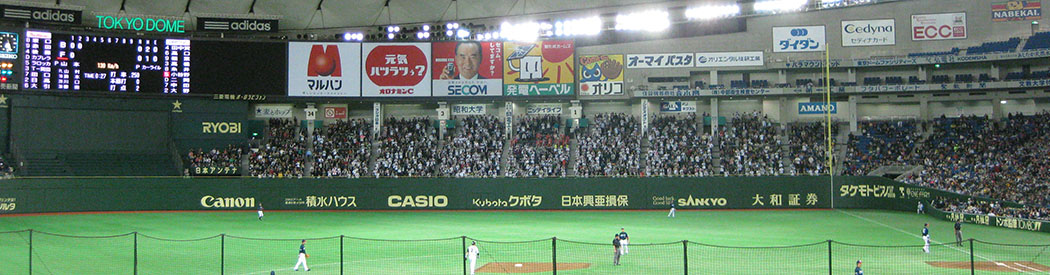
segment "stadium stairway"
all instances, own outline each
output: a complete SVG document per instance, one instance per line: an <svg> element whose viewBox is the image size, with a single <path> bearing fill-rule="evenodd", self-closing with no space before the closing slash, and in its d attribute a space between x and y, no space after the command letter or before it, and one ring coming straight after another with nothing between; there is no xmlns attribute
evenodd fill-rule
<svg viewBox="0 0 1050 275"><path fill-rule="evenodd" d="M505 176L509 168L509 156L512 152L511 143L509 139L510 135L507 135L508 139L504 141L500 160L499 171L497 174L501 176Z"/></svg>
<svg viewBox="0 0 1050 275"><path fill-rule="evenodd" d="M378 152L379 142L377 139L373 139L370 144L371 144L370 149L369 164L368 166L370 175L375 175L377 170L377 165L376 160L378 156Z"/></svg>
<svg viewBox="0 0 1050 275"><path fill-rule="evenodd" d="M566 174L567 177L576 177L576 164L578 160L579 156L579 141L574 137L570 139L570 158L566 168L567 169Z"/></svg>
<svg viewBox="0 0 1050 275"><path fill-rule="evenodd" d="M320 131L320 129L316 129L312 127L309 127L307 132L307 136L304 139L306 144L305 145L306 152L307 152L303 166L303 175L312 175L312 171L315 163L315 159L313 156L316 151L314 150L314 146L313 131Z"/></svg>

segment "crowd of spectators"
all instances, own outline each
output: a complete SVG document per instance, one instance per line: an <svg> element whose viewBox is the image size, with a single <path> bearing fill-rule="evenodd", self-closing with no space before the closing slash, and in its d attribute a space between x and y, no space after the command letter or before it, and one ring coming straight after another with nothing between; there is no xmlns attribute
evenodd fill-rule
<svg viewBox="0 0 1050 275"><path fill-rule="evenodd" d="M848 175L865 175L881 166L890 165L918 165L919 153L916 149L922 138L918 123L910 120L896 120L894 121L869 121L859 122L858 127L861 133L857 135L850 133L848 141L844 163L845 169L844 173Z"/></svg>
<svg viewBox="0 0 1050 275"><path fill-rule="evenodd" d="M419 177L434 176L438 165L436 130L429 119L425 117L417 118L389 118L385 122L378 138L379 148L376 160L375 175L383 177Z"/></svg>
<svg viewBox="0 0 1050 275"><path fill-rule="evenodd" d="M905 182L968 195L973 195L1043 207L1050 205L1050 160L1046 157L1050 152L1050 114L1044 113L1028 116L1010 114L998 127L986 117L937 118L932 124L934 132L921 147L923 171L905 178Z"/></svg>
<svg viewBox="0 0 1050 275"><path fill-rule="evenodd" d="M788 137L788 142L790 150L789 158L792 164L791 175L824 175L828 174L827 157L828 148L827 143L828 130L825 122L809 122L807 123L794 123L790 125ZM839 130L839 125L833 121L831 125L831 138L835 138L838 134Z"/></svg>
<svg viewBox="0 0 1050 275"><path fill-rule="evenodd" d="M587 127L578 133L576 137L579 145L579 155L576 162L576 176L582 177L603 176L626 176L639 174L640 138L640 125L638 119L630 115L622 113L600 113L592 116Z"/></svg>
<svg viewBox="0 0 1050 275"><path fill-rule="evenodd" d="M302 177L304 172L304 165L307 153L305 145L307 133L299 127L298 119L269 119L268 124L267 138L264 143L250 152L249 169L253 177L274 178Z"/></svg>
<svg viewBox="0 0 1050 275"><path fill-rule="evenodd" d="M322 129L316 129L313 136L314 159L311 174L316 177L339 177L356 178L370 176L369 159L371 155L372 127L371 123L363 119L352 119L344 121L338 121L327 125Z"/></svg>
<svg viewBox="0 0 1050 275"><path fill-rule="evenodd" d="M241 148L233 145L227 147L222 149L213 149L208 151L204 151L201 149L191 149L187 154L187 159L191 168L194 167L206 167L223 168L227 167L239 170L241 166L241 157L243 153Z"/></svg>
<svg viewBox="0 0 1050 275"><path fill-rule="evenodd" d="M14 166L8 163L3 157L4 156L0 156L0 178L9 178L13 176L14 174Z"/></svg>
<svg viewBox="0 0 1050 275"><path fill-rule="evenodd" d="M997 202L991 201L974 200L969 198L965 201L958 199L944 199L933 202L933 207L941 210L947 212L1004 217L1010 217L1026 219L1050 221L1050 208L1034 206L1014 207L1006 207Z"/></svg>
<svg viewBox="0 0 1050 275"><path fill-rule="evenodd" d="M490 115L482 116L467 116L458 120L455 129L445 135L444 145L441 150L439 159L443 162L445 176L460 177L495 177L500 175L500 164L505 140L504 133L505 126L501 120Z"/></svg>
<svg viewBox="0 0 1050 275"><path fill-rule="evenodd" d="M783 164L781 151L782 141L778 138L776 126L772 120L756 111L752 113L736 113L727 127L720 129L719 133L721 157L721 167L723 175L761 176L780 175L785 174L785 168Z"/></svg>
<svg viewBox="0 0 1050 275"><path fill-rule="evenodd" d="M685 116L675 116L671 115L655 117L650 123L647 136L649 143L646 174L653 176L710 176L713 170L712 152L714 145L710 135L703 132L695 113Z"/></svg>
<svg viewBox="0 0 1050 275"><path fill-rule="evenodd" d="M565 177L567 173L567 166L569 161L570 143L569 137L564 134L559 115L541 115L539 116L525 116L519 117L511 144L512 151L509 157L510 167L506 173L506 177Z"/></svg>

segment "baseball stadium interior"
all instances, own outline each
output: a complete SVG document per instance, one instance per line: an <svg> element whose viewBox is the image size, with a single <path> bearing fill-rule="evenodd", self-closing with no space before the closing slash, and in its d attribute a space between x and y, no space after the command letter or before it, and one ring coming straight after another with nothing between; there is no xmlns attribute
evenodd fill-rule
<svg viewBox="0 0 1050 275"><path fill-rule="evenodd" d="M415 274L953 274L1050 274L1050 26L1041 19L1041 0L37 0L0 2L0 274Z"/></svg>

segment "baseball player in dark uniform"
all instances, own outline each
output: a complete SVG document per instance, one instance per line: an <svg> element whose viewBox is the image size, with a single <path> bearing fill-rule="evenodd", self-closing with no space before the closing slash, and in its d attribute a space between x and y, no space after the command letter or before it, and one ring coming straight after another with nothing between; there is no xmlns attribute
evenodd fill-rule
<svg viewBox="0 0 1050 275"><path fill-rule="evenodd" d="M620 265L619 261L620 259L621 253L620 251L621 247L621 243L618 234L614 234L613 244L614 248L614 265Z"/></svg>
<svg viewBox="0 0 1050 275"><path fill-rule="evenodd" d="M961 222L957 221L954 226L955 234L958 246L963 246L962 241L963 241L961 229Z"/></svg>
<svg viewBox="0 0 1050 275"><path fill-rule="evenodd" d="M625 232L624 228L621 228L621 232L618 235L622 247L621 252L622 250L622 254L629 254L628 249L629 237L627 233Z"/></svg>
<svg viewBox="0 0 1050 275"><path fill-rule="evenodd" d="M299 249L298 260L294 268L293 269L294 271L298 271L298 267L301 265L305 268L306 272L311 270L308 268L306 260L309 256L306 252L305 247L306 240L304 238L302 241Z"/></svg>
<svg viewBox="0 0 1050 275"><path fill-rule="evenodd" d="M925 253L929 253L930 239L928 227L928 223L924 223L924 227L922 230L922 238L924 241L924 245L923 250Z"/></svg>
<svg viewBox="0 0 1050 275"><path fill-rule="evenodd" d="M863 275L863 271L861 267L862 263L861 260L859 260L856 262L855 275Z"/></svg>

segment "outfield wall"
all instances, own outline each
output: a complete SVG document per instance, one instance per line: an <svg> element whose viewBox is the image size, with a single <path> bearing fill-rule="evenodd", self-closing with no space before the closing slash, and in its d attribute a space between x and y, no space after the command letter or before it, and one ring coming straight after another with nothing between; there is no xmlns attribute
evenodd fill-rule
<svg viewBox="0 0 1050 275"><path fill-rule="evenodd" d="M0 214L103 211L192 210L253 210L262 205L269 210L602 210L668 209L672 201L681 209L819 209L836 208L914 211L919 200L929 205L931 201L949 198L969 198L958 194L905 184L881 177L837 176L832 189L828 177L795 177L623 178L521 179L514 178L472 179L426 178L313 179L202 178L64 179L20 179L0 181ZM1018 219L946 213L927 207L931 216L947 220L1035 231L1050 232L1050 226L1042 227L1042 222ZM1010 202L999 202L1006 206L1020 206Z"/></svg>

